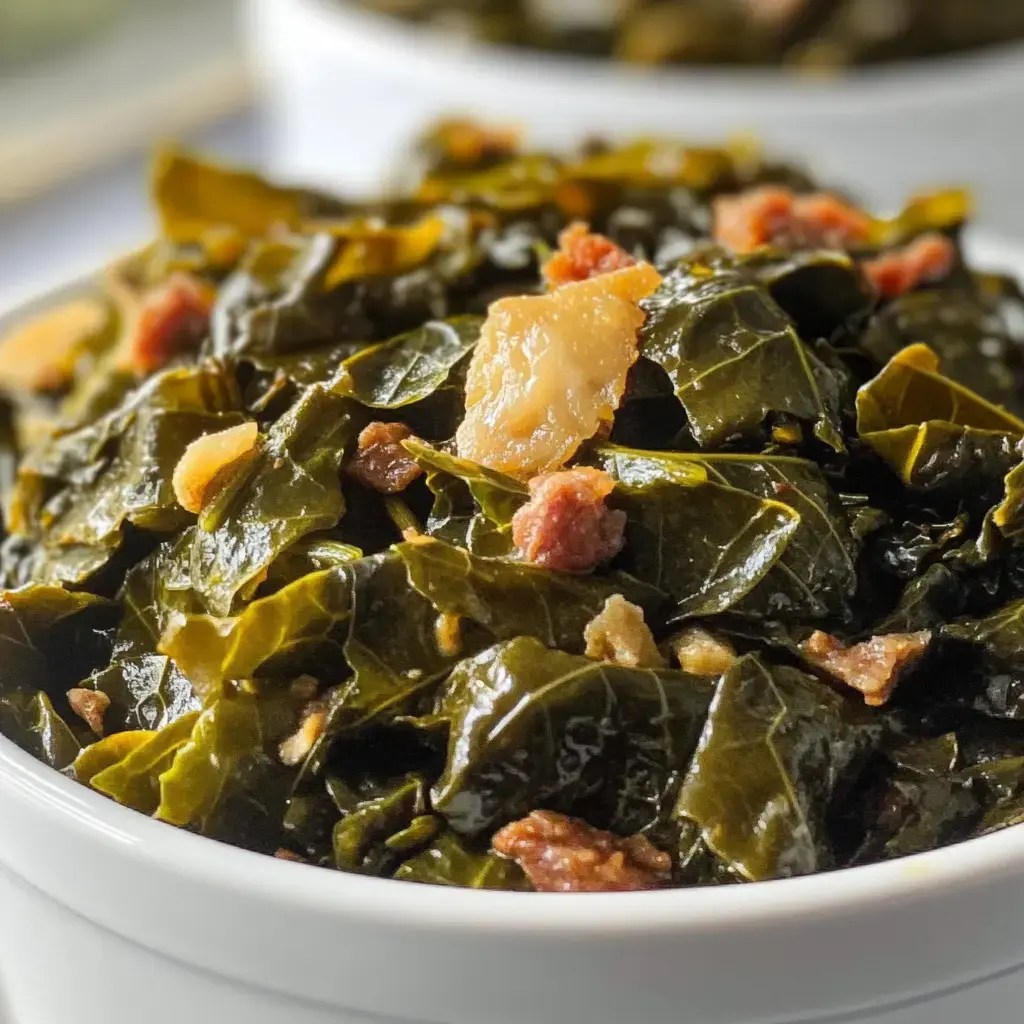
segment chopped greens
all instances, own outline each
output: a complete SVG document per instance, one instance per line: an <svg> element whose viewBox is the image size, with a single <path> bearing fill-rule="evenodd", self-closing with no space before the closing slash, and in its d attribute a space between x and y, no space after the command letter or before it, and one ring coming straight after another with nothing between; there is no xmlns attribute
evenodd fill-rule
<svg viewBox="0 0 1024 1024"><path fill-rule="evenodd" d="M959 192L916 200L889 222L870 216L790 167L765 163L748 149L709 150L646 140L618 147L594 143L567 157L521 151L509 132L448 122L419 142L408 194L380 202L347 202L169 151L158 156L153 183L161 237L114 268L89 296L0 337L3 530L0 571L0 732L42 761L117 803L203 836L331 869L438 885L510 890L593 891L754 882L905 856L1024 823L1024 302L1015 281L967 267L958 240L967 205Z"/></svg>

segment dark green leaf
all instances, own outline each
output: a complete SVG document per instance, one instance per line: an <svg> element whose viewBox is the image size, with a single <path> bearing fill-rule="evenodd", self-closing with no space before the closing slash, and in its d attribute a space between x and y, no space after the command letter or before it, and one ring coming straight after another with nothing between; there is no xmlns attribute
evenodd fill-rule
<svg viewBox="0 0 1024 1024"><path fill-rule="evenodd" d="M1024 422L938 373L938 358L927 346L918 344L907 348L892 359L882 372L859 390L857 400L857 430L862 440L881 456L906 485L925 490L951 490L971 494L998 486L1018 457L1013 445L1024 432Z"/></svg>
<svg viewBox="0 0 1024 1024"><path fill-rule="evenodd" d="M521 637L492 647L458 664L438 696L437 714L450 722L451 733L445 770L433 790L433 805L461 835L478 833L543 805L566 809L584 798L604 807L609 826L628 835L657 819L674 775L688 763L711 698L709 682L669 670L630 669L546 649L537 639Z"/></svg>
<svg viewBox="0 0 1024 1024"><path fill-rule="evenodd" d="M469 619L483 627L496 639L510 639L516 636L534 636L549 647L578 652L582 651L584 628L600 611L609 596L630 590L627 581L555 572L527 564L478 557L436 539L424 538L398 545L396 549L406 568L411 586L431 602L439 612Z"/></svg>
<svg viewBox="0 0 1024 1024"><path fill-rule="evenodd" d="M530 886L518 865L492 852L480 852L470 849L461 837L450 831L445 831L427 847L401 865L393 876L398 879L428 884L499 890L517 889L528 890Z"/></svg>
<svg viewBox="0 0 1024 1024"><path fill-rule="evenodd" d="M752 654L739 661L721 678L698 748L680 791L675 814L697 824L708 847L733 871L750 880L805 874L830 867L834 862L824 818L837 789L851 782L883 730L880 722L812 677L793 668L768 666Z"/></svg>
<svg viewBox="0 0 1024 1024"><path fill-rule="evenodd" d="M440 539L463 546L477 554L493 556L507 555L512 551L511 524L515 511L528 500L528 490L520 481L468 460L462 459L410 438L403 444L425 471L427 485L434 496L434 502L427 524L427 531Z"/></svg>
<svg viewBox="0 0 1024 1024"><path fill-rule="evenodd" d="M200 527L193 536L188 566L193 588L214 615L229 615L237 595L247 586L254 588L279 554L302 537L335 526L344 511L339 472L344 447L358 429L349 402L315 385L272 427L257 457L203 510Z"/></svg>
<svg viewBox="0 0 1024 1024"><path fill-rule="evenodd" d="M612 500L627 511L627 540L622 564L637 577L668 591L678 600L679 616L709 615L731 609L752 614L815 617L842 612L856 587L855 546L839 501L813 462L785 457L646 452L602 444L592 450L597 463L620 482Z"/></svg>
<svg viewBox="0 0 1024 1024"><path fill-rule="evenodd" d="M423 781L416 777L409 777L370 799L361 801L338 821L333 830L333 846L335 866L343 870L379 874L388 870L388 865L396 863L400 856L388 848L388 841L408 828L415 819L424 815L427 810L426 790Z"/></svg>
<svg viewBox="0 0 1024 1024"><path fill-rule="evenodd" d="M445 321L431 321L411 332L365 349L343 362L331 387L335 392L352 398L364 405L379 409L394 409L421 401L436 391L447 379L453 367L472 351L478 338L483 321L480 317L464 316Z"/></svg>
<svg viewBox="0 0 1024 1024"><path fill-rule="evenodd" d="M642 355L660 364L670 376L676 394L685 407L693 433L702 447L718 447L735 434L755 434L770 415L786 414L813 425L816 436L839 452L844 449L839 417L841 386L833 374L799 338L792 323L763 286L723 253L708 262L682 262L667 275L660 289L642 304L649 316L640 334Z"/></svg>
<svg viewBox="0 0 1024 1024"><path fill-rule="evenodd" d="M62 717L55 711L48 695L40 691L31 695L22 691L0 692L0 731L32 755L57 770L63 770L73 763L81 749L79 741Z"/></svg>
<svg viewBox="0 0 1024 1024"><path fill-rule="evenodd" d="M926 343L939 357L945 375L994 404L1004 406L1018 416L1024 416L1024 401L1021 397L1024 381L1018 342L1011 335L997 304L975 290L942 288L914 291L891 302L880 310L859 339L858 344L879 365L885 364L907 345Z"/></svg>

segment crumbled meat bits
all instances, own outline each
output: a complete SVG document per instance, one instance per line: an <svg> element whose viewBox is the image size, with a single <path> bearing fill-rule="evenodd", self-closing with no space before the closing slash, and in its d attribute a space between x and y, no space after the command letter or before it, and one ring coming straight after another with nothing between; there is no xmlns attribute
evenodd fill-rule
<svg viewBox="0 0 1024 1024"><path fill-rule="evenodd" d="M887 703L901 677L914 668L928 649L932 634L927 631L903 634L879 635L847 648L836 638L821 631L816 631L800 647L807 660L862 694L867 705L877 707Z"/></svg>
<svg viewBox="0 0 1024 1024"><path fill-rule="evenodd" d="M355 455L348 467L348 473L366 487L384 494L400 493L424 472L401 443L414 436L411 429L403 423L374 421L359 433Z"/></svg>
<svg viewBox="0 0 1024 1024"><path fill-rule="evenodd" d="M768 185L754 188L741 194L718 197L714 205L714 238L738 253L748 253L769 245L790 249L821 248L844 249L864 243L870 238L872 221L866 214L829 193L798 194L783 186Z"/></svg>
<svg viewBox="0 0 1024 1024"><path fill-rule="evenodd" d="M936 232L928 232L899 249L862 262L864 272L883 298L892 299L916 288L920 285L934 283L948 276L955 264L956 250L949 238Z"/></svg>
<svg viewBox="0 0 1024 1024"><path fill-rule="evenodd" d="M128 367L141 375L150 373L164 366L180 353L194 350L207 332L215 294L211 288L186 273L174 273L164 284L157 287L144 296L135 320L134 329L127 337L127 349L124 355Z"/></svg>
<svg viewBox="0 0 1024 1024"><path fill-rule="evenodd" d="M1024 747L1024 303L1017 280L973 267L960 241L971 203L960 189L917 196L892 218L878 217L744 141L717 149L652 138L621 144L592 139L568 155L522 150L514 133L449 121L420 141L404 168L409 191L382 201L329 197L173 152L155 162L156 238L83 290L0 335L0 733L118 804L200 835L327 869L448 886L567 892L758 882L930 850L1020 822ZM769 36L801 6L791 0L728 0Z"/></svg>
<svg viewBox="0 0 1024 1024"><path fill-rule="evenodd" d="M69 690L66 695L70 709L85 722L96 736L102 736L104 716L111 703L110 697L100 691L77 687Z"/></svg>
<svg viewBox="0 0 1024 1024"><path fill-rule="evenodd" d="M515 513L512 525L513 539L526 561L550 569L581 572L589 570L616 555L622 546L626 517L623 511L606 508L605 500L615 487L614 480L603 471L589 467L575 468L535 477L529 482L530 500Z"/></svg>
<svg viewBox="0 0 1024 1024"><path fill-rule="evenodd" d="M559 234L559 250L549 258L541 270L549 287L557 288L569 283L579 281L634 265L636 261L631 255L605 236L590 232L586 223L576 222Z"/></svg>
<svg viewBox="0 0 1024 1024"><path fill-rule="evenodd" d="M642 835L624 839L592 827L585 822L550 811L538 810L521 820L511 823L494 835L492 844L495 851L515 861L521 866L535 890L547 892L604 892L658 889L669 881L672 867L671 856L655 847Z"/></svg>

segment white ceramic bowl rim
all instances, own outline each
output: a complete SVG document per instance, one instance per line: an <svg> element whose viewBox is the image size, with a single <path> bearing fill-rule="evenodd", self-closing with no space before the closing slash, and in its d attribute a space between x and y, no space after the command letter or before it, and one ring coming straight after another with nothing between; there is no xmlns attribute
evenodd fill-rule
<svg viewBox="0 0 1024 1024"><path fill-rule="evenodd" d="M333 0L275 0L289 7L323 38L358 42L359 57L369 62L385 59L394 71L412 80L429 69L448 77L508 84L510 74L516 76L516 89L541 94L556 91L560 98L585 98L589 106L602 97L650 99L651 92L684 87L701 92L679 93L680 97L699 95L703 103L742 102L748 112L798 101L804 111L826 110L840 120L847 116L863 120L865 103L897 104L910 116L914 109L983 102L986 95L997 95L1020 76L1024 47L1022 40L960 53L855 68L831 78L802 76L780 70L727 66L646 68L621 62L450 39L394 18Z"/></svg>
<svg viewBox="0 0 1024 1024"><path fill-rule="evenodd" d="M323 915L333 906L346 915L450 929L545 931L568 935L595 931L623 934L677 929L727 931L748 924L762 925L774 917L797 918L848 913L876 901L924 899L981 882L991 886L1000 874L1018 875L1024 872L1024 826L899 860L807 876L745 885L672 889L630 894L547 894L473 890L373 878L285 861L223 844L165 824L121 806L53 770L0 735L0 785L32 801L35 813L55 819L72 836L107 846L112 856L131 857L163 872L190 878L264 902L275 897Z"/></svg>
<svg viewBox="0 0 1024 1024"><path fill-rule="evenodd" d="M947 892L997 884L1002 877L1015 885L1024 880L1024 825L910 857L831 872L751 884L659 890L655 892L570 895L473 890L367 877L286 861L220 843L165 824L121 806L45 765L0 735L0 787L73 839L107 848L112 858L125 857L169 875L199 882L263 904L283 903L320 915L334 910L348 917L454 933L469 928L478 933L543 932L569 937L600 932L608 936L664 932L719 933L745 927L761 927L773 919L798 920L856 913L858 908L892 900L929 902ZM966 242L973 264L1024 270L1024 248L973 235ZM82 287L80 282L37 301L43 302Z"/></svg>

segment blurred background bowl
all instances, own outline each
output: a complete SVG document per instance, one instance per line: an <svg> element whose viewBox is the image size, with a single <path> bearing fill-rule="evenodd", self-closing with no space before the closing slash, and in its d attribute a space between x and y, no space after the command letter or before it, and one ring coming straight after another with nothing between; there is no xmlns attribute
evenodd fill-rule
<svg viewBox="0 0 1024 1024"><path fill-rule="evenodd" d="M895 206L910 193L941 184L970 184L980 201L979 222L1006 231L1024 231L1024 205L1020 201L1017 169L1024 155L1024 134L1018 131L1024 106L1024 44L1009 44L959 55L860 68L824 79L774 69L724 68L643 68L611 61L492 46L443 36L333 0L250 0L248 32L263 84L273 172L322 184L372 188L424 121L453 113L522 126L533 143L569 145L589 131L613 137L642 134L683 136L707 144L745 133L762 140L769 150L810 162L821 179L847 187L880 208Z"/></svg>

